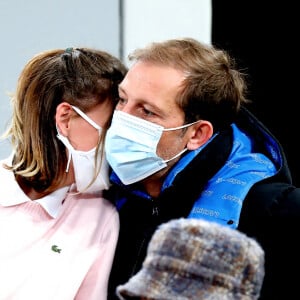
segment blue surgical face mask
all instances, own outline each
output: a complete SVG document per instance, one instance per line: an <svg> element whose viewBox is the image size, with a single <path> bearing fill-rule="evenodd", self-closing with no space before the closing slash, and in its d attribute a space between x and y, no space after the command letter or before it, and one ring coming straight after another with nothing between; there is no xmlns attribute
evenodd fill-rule
<svg viewBox="0 0 300 300"><path fill-rule="evenodd" d="M114 171L123 183L127 185L141 180L153 174L166 167L168 162L176 158L185 152L187 148L184 149L179 153L173 157L167 160L164 160L156 154L157 146L163 132L164 131L176 130L190 126L200 121L198 121L178 127L165 129L164 127L131 115L117 110L114 113L111 125L107 133L105 141L105 147L106 157L108 162Z"/></svg>
<svg viewBox="0 0 300 300"><path fill-rule="evenodd" d="M92 193L99 192L109 187L109 167L106 159L102 159L100 148L97 154L96 151L96 147L88 151L80 151L73 148L67 137L61 135L58 130L57 137L65 146L68 150L69 156L66 172L68 172L71 159L72 159L75 177L75 181L77 188L78 192L85 192ZM95 128L97 129L100 136L102 128L92 120L78 108L74 106L71 107L83 118ZM98 155L98 166L95 165L95 156Z"/></svg>

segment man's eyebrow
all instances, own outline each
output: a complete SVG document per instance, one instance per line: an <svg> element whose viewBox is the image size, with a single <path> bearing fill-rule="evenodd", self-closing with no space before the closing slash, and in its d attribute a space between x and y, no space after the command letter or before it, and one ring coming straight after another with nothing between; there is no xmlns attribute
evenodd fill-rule
<svg viewBox="0 0 300 300"><path fill-rule="evenodd" d="M158 105L152 103L146 99L138 99L141 104L145 105L145 104L149 106L149 108L153 109L155 113L162 114L164 114L161 109L161 108L157 106ZM118 91L119 93L123 93L125 95L127 94L125 89L120 85L122 84L119 84L118 87Z"/></svg>

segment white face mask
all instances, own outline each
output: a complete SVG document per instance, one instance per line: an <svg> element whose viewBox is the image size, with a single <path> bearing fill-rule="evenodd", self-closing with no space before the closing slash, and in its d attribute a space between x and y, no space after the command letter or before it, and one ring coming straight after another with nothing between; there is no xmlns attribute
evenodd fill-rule
<svg viewBox="0 0 300 300"><path fill-rule="evenodd" d="M109 167L107 162L104 156L101 160L101 149L99 149L98 154L98 166L95 166L96 147L91 150L87 151L83 151L75 150L66 137L62 135L58 132L57 137L61 140L68 150L69 154L68 162L66 172L68 172L71 159L72 158L75 177L75 180L78 192L85 192L92 193L101 191L109 188ZM74 106L71 107L90 124L97 129L100 136L102 128L98 125L85 114L81 110ZM98 174L93 182L93 180L97 171Z"/></svg>
<svg viewBox="0 0 300 300"><path fill-rule="evenodd" d="M161 126L156 124L117 110L114 113L111 126L108 130L105 141L106 157L111 167L123 183L127 185L141 180L153 174L166 167L168 162L176 158L185 152L187 148L184 149L179 153L173 157L167 160L164 160L156 154L157 145L164 130L165 131L176 130L190 126L200 121L198 121L178 127L165 129Z"/></svg>

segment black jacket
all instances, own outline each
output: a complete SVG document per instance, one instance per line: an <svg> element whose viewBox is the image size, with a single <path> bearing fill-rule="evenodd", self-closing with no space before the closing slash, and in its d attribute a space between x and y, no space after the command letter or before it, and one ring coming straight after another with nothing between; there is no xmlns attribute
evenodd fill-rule
<svg viewBox="0 0 300 300"><path fill-rule="evenodd" d="M256 142L256 146L260 152L264 153L270 157L266 149L266 140L271 140L276 146L279 152L280 160L274 161L278 171L275 175L260 181L252 186L244 200L237 229L254 238L260 243L265 252L265 276L260 299L292 299L298 292L297 286L298 276L294 275L300 268L300 248L297 240L300 235L300 190L292 185L291 178L284 153L281 146L272 134L247 110L243 108L236 124L250 135ZM139 270L146 255L147 247L153 233L159 224L163 223L175 218L187 217L200 194L208 181L225 163L231 151L233 142L231 128L223 131L211 142L180 172L175 177L170 187L162 191L158 198L154 199L144 193L136 183L125 187L116 178L106 197L119 203L125 200L119 211L120 215L120 233L109 284L108 300L116 299L115 292L116 286L124 283ZM113 174L112 179L117 177Z"/></svg>

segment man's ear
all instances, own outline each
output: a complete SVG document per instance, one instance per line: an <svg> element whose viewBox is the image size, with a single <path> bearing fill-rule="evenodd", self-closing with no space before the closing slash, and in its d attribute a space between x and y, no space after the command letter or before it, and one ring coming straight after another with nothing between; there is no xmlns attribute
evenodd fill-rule
<svg viewBox="0 0 300 300"><path fill-rule="evenodd" d="M200 122L193 125L191 129L189 141L188 140L187 146L188 150L195 150L202 146L204 144L212 137L213 133L213 126L209 121L201 120Z"/></svg>
<svg viewBox="0 0 300 300"><path fill-rule="evenodd" d="M66 102L62 102L57 106L56 111L55 119L57 127L60 133L64 136L68 136L70 126L70 121L73 110L70 104Z"/></svg>

